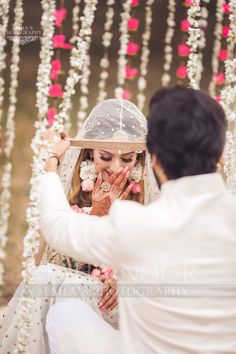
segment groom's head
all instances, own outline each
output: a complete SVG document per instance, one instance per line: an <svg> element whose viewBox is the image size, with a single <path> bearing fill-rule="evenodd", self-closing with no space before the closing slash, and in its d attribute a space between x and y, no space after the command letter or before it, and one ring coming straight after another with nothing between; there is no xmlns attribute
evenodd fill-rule
<svg viewBox="0 0 236 354"><path fill-rule="evenodd" d="M224 112L220 105L212 98L208 95L198 90L180 87L175 88L159 90L150 101L150 114L148 122L148 128L147 143L148 149L152 156L152 160L153 166L159 180L163 182L167 179L175 179L187 176L216 172L217 164L222 154L225 142L226 130L226 120Z"/></svg>

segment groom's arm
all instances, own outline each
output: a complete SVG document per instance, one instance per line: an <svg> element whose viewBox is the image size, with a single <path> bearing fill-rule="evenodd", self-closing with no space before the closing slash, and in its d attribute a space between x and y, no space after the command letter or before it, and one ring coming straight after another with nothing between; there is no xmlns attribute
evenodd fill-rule
<svg viewBox="0 0 236 354"><path fill-rule="evenodd" d="M40 217L40 227L44 237L51 246L64 254L87 263L97 265L102 264L114 266L114 249L117 249L115 234L110 216L101 217L91 216L83 214L78 214L71 209L64 192L62 186L59 176L55 172L50 172L43 175L40 187L39 205Z"/></svg>

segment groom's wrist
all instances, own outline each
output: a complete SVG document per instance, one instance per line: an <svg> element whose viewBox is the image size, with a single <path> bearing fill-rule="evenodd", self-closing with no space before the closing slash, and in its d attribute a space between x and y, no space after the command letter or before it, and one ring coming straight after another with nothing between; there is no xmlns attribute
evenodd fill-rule
<svg viewBox="0 0 236 354"><path fill-rule="evenodd" d="M45 166L45 171L48 172L57 172L58 164L58 163L57 159L53 156L52 156L46 161Z"/></svg>

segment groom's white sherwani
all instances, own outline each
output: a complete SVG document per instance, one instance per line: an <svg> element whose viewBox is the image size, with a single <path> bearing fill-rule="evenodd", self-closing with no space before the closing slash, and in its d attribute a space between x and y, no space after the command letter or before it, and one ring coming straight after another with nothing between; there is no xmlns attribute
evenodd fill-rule
<svg viewBox="0 0 236 354"><path fill-rule="evenodd" d="M41 214L41 230L48 243L59 251L86 263L108 265L119 271L118 279L121 286L121 292L119 300L121 347L122 354L147 354L151 353L170 354L188 353L215 354L223 354L236 353L236 205L236 200L227 190L221 176L217 173L184 178L174 181L169 181L163 185L160 198L148 206L142 206L133 202L115 202L108 216L102 218L75 213L70 207L64 194L59 177L54 173L47 173L42 180L39 206Z"/></svg>

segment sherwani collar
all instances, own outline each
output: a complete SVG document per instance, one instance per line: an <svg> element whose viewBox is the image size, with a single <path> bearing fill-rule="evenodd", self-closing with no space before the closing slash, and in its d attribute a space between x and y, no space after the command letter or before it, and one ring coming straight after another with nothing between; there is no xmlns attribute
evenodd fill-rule
<svg viewBox="0 0 236 354"><path fill-rule="evenodd" d="M219 193L224 192L227 190L225 183L221 174L217 172L217 173L204 174L200 175L184 177L180 178L176 180L170 180L164 183L161 188L161 195L171 194L175 193L182 194L191 194L191 195L209 192Z"/></svg>

